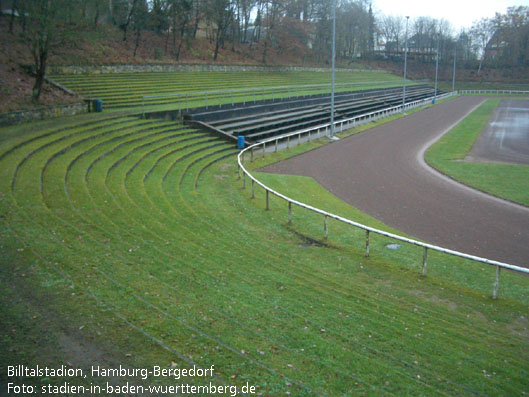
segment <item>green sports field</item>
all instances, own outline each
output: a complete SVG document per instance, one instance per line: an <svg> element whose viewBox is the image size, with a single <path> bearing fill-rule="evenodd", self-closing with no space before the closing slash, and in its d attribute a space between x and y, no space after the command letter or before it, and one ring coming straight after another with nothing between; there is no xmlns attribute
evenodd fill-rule
<svg viewBox="0 0 529 397"><path fill-rule="evenodd" d="M474 143L491 118L494 111L501 101L501 97L488 100L428 150L425 157L426 161L432 166L447 175L463 183L496 196L527 206L529 205L529 166L517 164L501 164L489 162L475 162L463 161L471 150Z"/></svg>
<svg viewBox="0 0 529 397"><path fill-rule="evenodd" d="M323 220L315 215L294 210L292 225L288 223L286 203L272 198L270 211L264 211L264 193L257 189L255 199L237 177L236 148L219 138L175 122L142 119L133 115L109 111L1 129L0 138L0 229L1 258L0 385L5 392L9 383L42 386L63 384L106 387L109 378L92 376L90 367L151 369L156 366L169 370L214 367L214 376L164 377L114 376L111 385L180 385L251 386L261 395L469 395L473 394L518 395L526 392L529 372L529 279L503 272L499 301L491 300L494 268L433 253L429 258L428 277L420 277L421 250L413 247L385 248L391 241L381 237L372 238L370 259L364 257L364 233L330 222L328 239L323 239ZM369 225L390 229L333 197L311 179L261 174L262 181L290 196ZM56 368L62 365L82 369L87 376L23 378L7 376L8 365L45 366ZM304 145L254 163L254 168L312 147Z"/></svg>

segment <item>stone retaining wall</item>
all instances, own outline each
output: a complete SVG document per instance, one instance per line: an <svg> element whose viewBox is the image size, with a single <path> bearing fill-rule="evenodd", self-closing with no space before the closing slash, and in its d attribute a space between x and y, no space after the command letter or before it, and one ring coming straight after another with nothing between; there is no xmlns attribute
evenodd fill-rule
<svg viewBox="0 0 529 397"><path fill-rule="evenodd" d="M72 65L68 66L56 65L52 65L48 66L47 73L50 75L73 74L96 74L119 73L165 72L249 72L254 71L271 72L294 71L305 71L328 72L330 68L312 68L292 66L257 66L231 65L183 64L161 64L159 65L117 65L95 66L80 66ZM375 72L385 72L382 70L367 70L345 69L336 69L342 71Z"/></svg>
<svg viewBox="0 0 529 397"><path fill-rule="evenodd" d="M48 107L30 110L26 110L1 114L0 115L0 126L7 126L30 121L43 120L63 116L67 116L81 114L89 112L87 103L78 103L74 104Z"/></svg>

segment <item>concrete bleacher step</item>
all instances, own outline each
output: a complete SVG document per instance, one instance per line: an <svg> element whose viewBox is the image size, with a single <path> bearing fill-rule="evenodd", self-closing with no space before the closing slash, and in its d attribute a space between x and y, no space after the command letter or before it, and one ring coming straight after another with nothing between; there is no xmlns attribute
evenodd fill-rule
<svg viewBox="0 0 529 397"><path fill-rule="evenodd" d="M298 98L290 98L272 103L263 101L267 103L253 103L246 106L231 107L227 109L199 109L183 117L191 121L198 120L204 127L228 136L245 136L248 142L254 142L271 137L326 123L330 121L330 96L319 95L314 97ZM338 121L402 104L402 87L341 93L335 96L335 120ZM407 103L433 96L434 92L433 88L423 85L407 86L406 93L406 99Z"/></svg>

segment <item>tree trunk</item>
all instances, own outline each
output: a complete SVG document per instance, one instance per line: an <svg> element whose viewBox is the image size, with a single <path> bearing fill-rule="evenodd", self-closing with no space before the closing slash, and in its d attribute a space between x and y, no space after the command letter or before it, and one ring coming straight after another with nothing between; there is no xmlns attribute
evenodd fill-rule
<svg viewBox="0 0 529 397"><path fill-rule="evenodd" d="M176 60L178 61L180 56L182 47L184 42L184 38L186 26L188 24L184 23L181 27L180 34L180 39L176 54L175 55Z"/></svg>
<svg viewBox="0 0 529 397"><path fill-rule="evenodd" d="M195 14L195 21L193 29L193 39L196 39L198 28L200 20L199 18L200 14L200 9L197 7Z"/></svg>
<svg viewBox="0 0 529 397"><path fill-rule="evenodd" d="M17 0L13 0L12 5L10 21L9 26L9 33L13 33L13 31L15 15L17 8Z"/></svg>
<svg viewBox="0 0 529 397"><path fill-rule="evenodd" d="M175 56L175 60L178 61L179 59L179 51L177 51L176 44L176 15L174 11L173 10L172 27L172 43L173 55Z"/></svg>
<svg viewBox="0 0 529 397"><path fill-rule="evenodd" d="M95 4L96 10L94 20L94 29L97 29L98 22L100 14L99 6L99 2L96 0Z"/></svg>
<svg viewBox="0 0 529 397"><path fill-rule="evenodd" d="M217 60L220 44L220 37L221 35L220 30L220 26L217 30L215 44L215 48L213 60L215 61Z"/></svg>
<svg viewBox="0 0 529 397"><path fill-rule="evenodd" d="M38 103L41 93L46 71L48 51L44 48L40 47L34 51L35 64L36 70L36 78L35 83L32 90L32 100L34 103Z"/></svg>
<svg viewBox="0 0 529 397"><path fill-rule="evenodd" d="M141 30L139 27L135 32L135 46L133 56L134 59L138 50L141 38Z"/></svg>
<svg viewBox="0 0 529 397"><path fill-rule="evenodd" d="M264 41L264 47L262 55L262 63L265 64L266 64L266 60L268 47L268 35L267 37Z"/></svg>

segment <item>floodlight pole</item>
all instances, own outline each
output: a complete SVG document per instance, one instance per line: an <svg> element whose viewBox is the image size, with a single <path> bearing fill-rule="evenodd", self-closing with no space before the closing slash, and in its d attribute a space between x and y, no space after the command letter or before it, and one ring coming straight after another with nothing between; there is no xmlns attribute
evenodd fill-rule
<svg viewBox="0 0 529 397"><path fill-rule="evenodd" d="M452 92L455 92L455 88L456 70L456 64L457 46L457 42L454 49L454 56L453 73L452 90Z"/></svg>
<svg viewBox="0 0 529 397"><path fill-rule="evenodd" d="M406 83L407 67L407 63L408 43L408 22L410 17L406 15L406 30L405 49L404 78L403 90L402 107L402 112L404 112L405 101L406 89Z"/></svg>
<svg viewBox="0 0 529 397"><path fill-rule="evenodd" d="M433 104L435 104L437 95L438 81L438 76L439 58L439 44L440 38L438 34L437 46L436 57L436 65L435 82L434 97Z"/></svg>
<svg viewBox="0 0 529 397"><path fill-rule="evenodd" d="M331 84L331 103L330 134L330 138L334 137L334 117L335 97L334 99L335 93L335 61L336 53L335 49L336 45L336 4L337 0L333 0L333 12L332 10L333 17L333 25L332 48L332 70L331 75L332 73Z"/></svg>

